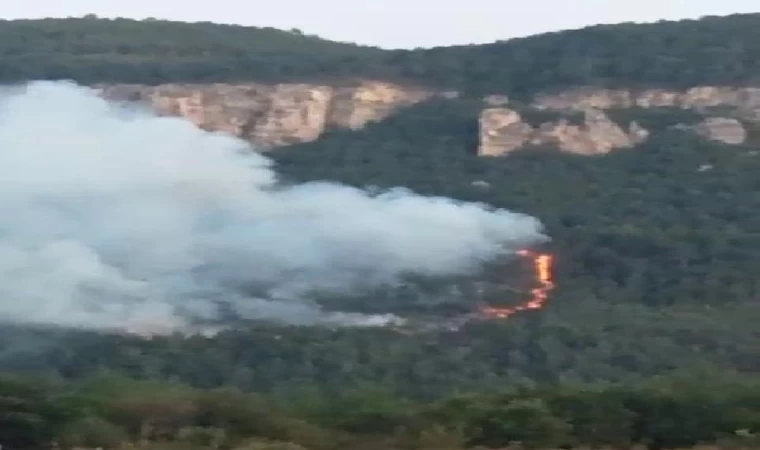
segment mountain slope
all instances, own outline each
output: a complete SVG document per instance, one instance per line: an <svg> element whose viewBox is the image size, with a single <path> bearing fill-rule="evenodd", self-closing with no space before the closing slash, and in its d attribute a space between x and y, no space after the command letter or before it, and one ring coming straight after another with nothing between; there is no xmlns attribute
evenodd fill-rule
<svg viewBox="0 0 760 450"><path fill-rule="evenodd" d="M472 324L455 331L441 330L408 334L389 329L331 329L258 324L210 338L177 336L147 340L136 337L9 330L0 336L0 366L14 370L52 372L66 378L81 378L97 370L113 370L134 376L180 380L203 387L230 385L262 392L293 392L305 385L331 396L353 386L380 385L403 395L432 398L454 390L488 390L528 382L548 383L630 381L681 370L702 373L707 366L719 373L738 371L752 377L760 373L756 354L758 308L760 255L758 178L760 154L754 145L733 146L706 141L681 130L663 130L642 146L596 157L563 154L552 149L525 149L503 158L483 159L464 151L478 134L471 119L480 102L438 99L415 106L385 120L356 131L334 131L316 142L283 148L271 153L286 181L335 180L358 186L406 186L421 193L480 201L533 214L545 222L553 240L546 249L556 255L556 287L546 308L502 321ZM425 296L406 298L386 292L327 299L328 306L353 311L423 313L434 318L472 306L473 298L464 296L429 306Z"/></svg>
<svg viewBox="0 0 760 450"><path fill-rule="evenodd" d="M407 52L397 52L386 59L395 76L433 83L479 94L506 93L525 95L548 89L558 89L581 85L621 87L653 86L674 88L707 84L714 85L749 83L760 81L760 13L720 17L710 17L699 20L663 21L653 24L627 24L594 26L576 30L555 32L490 44L431 49Z"/></svg>
<svg viewBox="0 0 760 450"><path fill-rule="evenodd" d="M4 80L70 77L84 82L267 81L362 78L402 81L461 91L460 99L440 98L422 102L359 130L330 130L318 141L285 147L270 154L287 180L335 180L358 186L406 186L421 193L480 201L537 215L547 225L556 259L556 287L547 310L457 331L403 335L391 330L334 330L265 326L208 337L143 339L73 333L32 339L11 331L1 336L0 364L16 370L48 371L76 379L101 368L138 376L179 379L205 387L231 384L254 390L286 391L308 380L315 389L331 392L367 383L387 386L398 392L432 397L456 389L484 389L527 381L553 382L626 380L712 365L726 371L760 372L756 356L760 258L757 129L744 145L724 145L672 127L694 118L680 110L635 111L636 119L652 130L652 138L636 147L592 157L564 154L550 148L522 149L502 158L476 158L481 94L501 93L516 97L578 85L613 86L634 89L644 86L738 85L757 81L760 14L669 23L595 27L485 45L392 52L327 42L281 32L201 24L85 19L0 23L0 77ZM345 309L378 311L413 309L384 295L337 299Z"/></svg>
<svg viewBox="0 0 760 450"><path fill-rule="evenodd" d="M327 75L333 60L372 56L381 53L379 49L329 41L292 31L205 23L188 23L152 20L139 21L127 19L72 18L62 19L0 21L0 81L8 82L32 79L72 79L85 83L112 81L154 83L169 81L276 80L305 76L314 77Z"/></svg>
<svg viewBox="0 0 760 450"><path fill-rule="evenodd" d="M313 80L321 78L369 78L408 82L478 94L504 93L524 95L542 90L578 85L683 87L707 84L735 84L757 82L760 69L760 13L673 22L595 26L577 30L557 32L490 44L413 50L388 51L333 42L283 31L199 23L194 24L160 21L109 20L90 18L0 22L0 81L48 78L71 78L83 82L129 82L142 83L224 81Z"/></svg>
<svg viewBox="0 0 760 450"><path fill-rule="evenodd" d="M754 144L736 146L703 140L686 131L668 129L654 133L650 140L636 147L597 157L564 154L548 148L523 149L504 158L484 159L466 151L478 137L471 118L478 102L434 100L410 108L361 131L337 131L317 141L284 148L270 154L279 164L279 171L299 180L331 179L359 186L405 186L425 194L444 195L526 212L540 218L546 224L558 257L556 302L593 297L609 302L626 301L655 305L681 303L720 304L751 301L760 295L760 285L752 273L760 264L760 221L754 212L760 208L759 185L756 175L760 167L760 155ZM670 120L664 111L656 110L649 116L640 111L638 119L645 122L648 117L666 123ZM679 111L671 112L679 120L683 120Z"/></svg>

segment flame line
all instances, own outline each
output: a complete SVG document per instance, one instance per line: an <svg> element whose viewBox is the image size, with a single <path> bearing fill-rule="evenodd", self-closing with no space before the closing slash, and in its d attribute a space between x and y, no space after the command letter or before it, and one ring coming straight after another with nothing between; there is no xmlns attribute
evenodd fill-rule
<svg viewBox="0 0 760 450"><path fill-rule="evenodd" d="M530 290L531 299L523 304L512 307L500 307L486 306L481 308L481 313L491 318L506 319L522 311L540 309L544 307L548 301L549 293L553 290L555 286L552 275L553 261L553 255L542 253L536 253L526 250L520 250L517 255L524 257L531 258L534 266L534 271L538 286Z"/></svg>

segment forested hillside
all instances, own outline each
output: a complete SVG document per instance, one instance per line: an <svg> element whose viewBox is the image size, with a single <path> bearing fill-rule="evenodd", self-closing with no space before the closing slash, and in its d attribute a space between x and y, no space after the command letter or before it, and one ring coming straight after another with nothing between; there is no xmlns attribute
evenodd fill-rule
<svg viewBox="0 0 760 450"><path fill-rule="evenodd" d="M79 378L99 368L116 368L131 375L177 379L208 388L230 384L259 391L289 390L306 382L321 391L334 393L349 386L377 384L403 395L432 399L452 389L490 389L529 380L549 383L625 381L706 365L753 374L759 373L756 352L759 285L755 273L760 264L760 222L755 212L760 206L758 173L760 161L756 147L714 144L677 129L661 133L641 147L594 158L564 154L548 149L529 149L504 158L482 159L463 151L473 137L470 118L471 103L439 100L420 105L362 131L337 131L317 142L284 148L272 153L286 181L335 180L358 186L404 186L424 194L443 195L523 211L542 219L552 240L545 249L555 254L555 288L545 309L486 324L474 323L454 332L436 331L406 334L390 330L338 329L262 326L209 338L152 339L74 336L17 351L17 332L3 336L3 363L16 369L52 371L66 378ZM454 296L430 305L428 296L403 295L391 290L322 300L333 308L374 313L441 314L472 308L472 297ZM44 333L25 342L54 340Z"/></svg>
<svg viewBox="0 0 760 450"><path fill-rule="evenodd" d="M108 82L161 83L165 82L276 81L363 78L403 81L479 94L502 93L521 94L576 85L685 87L703 84L734 84L757 82L760 71L760 14L739 15L643 25L631 24L589 27L584 29L545 34L490 44L426 49L391 51L332 42L292 32L201 23L191 24L157 21L110 20L93 18L16 21L0 21L0 81L71 78L84 83Z"/></svg>
<svg viewBox="0 0 760 450"><path fill-rule="evenodd" d="M153 20L139 21L124 19L110 20L91 17L86 18L0 21L0 81L9 82L37 79L73 79L82 83L90 83L111 81L153 83L172 81L190 81L203 82L237 80L277 81L298 78L332 75L333 61L372 57L381 53L378 49L328 41L302 34L297 30L288 31L202 23L195 24Z"/></svg>
<svg viewBox="0 0 760 450"><path fill-rule="evenodd" d="M706 444L756 446L760 425L760 401L757 388L760 305L760 147L756 128L744 145L724 145L672 127L689 115L679 110L613 111L610 116L632 114L654 134L642 145L595 157L566 154L550 148L528 148L494 159L475 156L481 100L465 94L458 99L428 100L360 130L333 130L315 142L288 146L269 153L285 182L332 180L355 186L406 187L422 194L446 196L529 213L541 219L552 239L545 248L555 256L555 287L545 308L502 320L470 323L456 330L327 328L254 323L210 337L173 335L152 338L68 330L4 326L0 331L0 369L46 379L0 379L0 444L12 449L38 448L54 441L65 447L119 447L130 441L143 448L328 449L413 449L502 448L516 441L530 447L647 446L654 450ZM760 14L682 22L594 27L484 45L404 51L388 51L330 42L292 32L215 25L123 20L79 19L0 22L0 81L70 77L82 82L261 81L374 78L461 90L466 94L501 93L520 95L577 85L682 87L700 84L738 85L760 81ZM430 305L389 291L323 299L325 304L355 311L450 315L471 306L471 298L456 298Z"/></svg>

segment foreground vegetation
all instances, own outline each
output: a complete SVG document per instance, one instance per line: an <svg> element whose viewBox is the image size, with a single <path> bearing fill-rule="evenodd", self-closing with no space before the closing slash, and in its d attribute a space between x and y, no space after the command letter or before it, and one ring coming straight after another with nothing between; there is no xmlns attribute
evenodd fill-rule
<svg viewBox="0 0 760 450"><path fill-rule="evenodd" d="M640 385L584 387L525 387L474 395L454 395L429 403L414 402L371 389L345 391L338 397L299 396L294 402L227 389L199 390L176 384L132 380L104 375L74 384L0 377L0 440L7 449L40 448L54 443L65 448L125 448L129 445L145 448L207 449L214 448L286 450L311 449L455 449L473 447L502 448L512 444L530 448L597 446L624 448L637 444L656 449L710 444L750 446L760 444L754 433L760 430L760 390L757 380L725 379L712 381L709 390L687 378L661 379Z"/></svg>

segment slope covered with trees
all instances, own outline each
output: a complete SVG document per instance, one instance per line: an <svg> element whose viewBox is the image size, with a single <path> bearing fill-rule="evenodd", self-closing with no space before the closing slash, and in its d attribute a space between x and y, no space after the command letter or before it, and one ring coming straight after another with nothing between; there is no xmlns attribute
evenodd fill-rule
<svg viewBox="0 0 760 450"><path fill-rule="evenodd" d="M86 18L0 21L0 81L11 82L33 79L72 79L82 83L90 83L114 81L153 84L174 81L201 82L239 80L278 81L299 77L315 77L328 75L334 60L372 57L382 52L378 49L329 41L303 34L297 30L286 31L207 23L186 23L154 20L104 19Z"/></svg>
<svg viewBox="0 0 760 450"><path fill-rule="evenodd" d="M683 87L704 84L731 84L757 82L760 69L760 13L673 22L597 26L481 45L391 51L327 41L298 32L201 23L194 24L159 21L110 20L93 18L32 20L0 22L0 81L70 78L84 83L107 82L161 83L166 82L277 81L370 78L401 81L480 94L503 93L523 95L542 90L578 85Z"/></svg>
<svg viewBox="0 0 760 450"><path fill-rule="evenodd" d="M759 298L760 284L750 274L760 263L757 252L760 241L760 219L755 213L760 204L756 174L760 167L756 145L733 146L707 141L688 132L670 128L658 133L639 147L597 157L573 155L546 149L529 148L502 158L480 158L472 154L478 137L474 118L479 102L436 100L416 106L360 132L337 131L316 142L292 146L271 154L283 173L298 181L328 179L359 186L405 186L422 193L483 202L496 206L526 212L543 220L560 260L557 264L558 295L582 298L600 298L608 302L626 301L656 306L690 303L722 305ZM660 121L669 121L663 110L650 113ZM479 180L488 183L488 189L472 185Z"/></svg>
<svg viewBox="0 0 760 450"><path fill-rule="evenodd" d="M258 393L323 431L345 433L390 449L399 444L384 439L410 432L465 445L500 446L517 439L532 445L576 445L610 441L645 443L654 448L753 438L758 426L749 389L719 385L728 378L742 385L755 379L760 371L756 354L760 313L756 274L759 262L757 174L760 157L755 147L715 144L678 130L665 130L640 147L594 158L563 154L550 149L528 149L503 158L484 159L465 152L473 144L472 112L478 102L437 100L417 106L362 131L336 131L318 142L295 146L272 153L287 180L337 180L359 186L406 186L422 193L480 201L537 215L546 223L553 240L548 249L556 255L557 285L547 308L502 321L469 324L459 330L400 333L391 329L337 329L259 324L209 337L157 337L152 339L68 331L7 329L0 333L0 362L7 371L48 375L63 380L83 380L96 373L117 373L140 379L177 381L205 389L230 387ZM348 300L341 306L370 311L406 307L381 294ZM308 445L269 424L253 438L283 440ZM411 407L446 407L430 424ZM494 392L533 385L526 397L494 396ZM604 422L609 428L583 428L601 416L623 421ZM641 389L653 377L676 377L677 382L668 382ZM185 427L216 427L199 419L185 418ZM132 426L108 416L97 416L120 429ZM706 417L701 405L715 403L714 416ZM455 392L472 393L473 397L443 400ZM524 420L537 424L527 436ZM141 391L136 387L125 390L139 399ZM335 422L324 423L315 418L336 417ZM330 445L344 442L330 433ZM180 424L170 431L179 437Z"/></svg>

